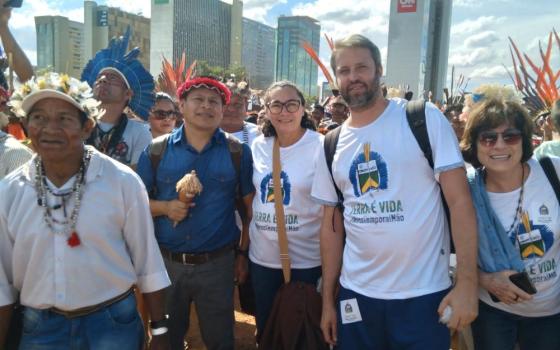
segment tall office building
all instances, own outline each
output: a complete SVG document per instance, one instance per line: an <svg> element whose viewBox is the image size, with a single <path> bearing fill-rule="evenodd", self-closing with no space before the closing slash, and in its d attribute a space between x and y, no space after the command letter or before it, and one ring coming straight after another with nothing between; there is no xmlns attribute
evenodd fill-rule
<svg viewBox="0 0 560 350"><path fill-rule="evenodd" d="M426 96L428 91L432 91L434 98L439 101L443 95L442 90L446 86L452 2L448 0L392 0L390 14L388 49L386 76L385 82L388 86L409 85L415 97Z"/></svg>
<svg viewBox="0 0 560 350"><path fill-rule="evenodd" d="M81 23L72 21L65 17L59 16L39 16L35 18L37 41L37 68L44 68L51 67L55 72L66 73L74 77L80 77L84 63L83 54L84 37L83 39L83 24Z"/></svg>
<svg viewBox="0 0 560 350"><path fill-rule="evenodd" d="M282 16L278 18L277 39L276 64L276 69L275 80L289 80L293 82L306 94L314 96L318 96L318 88L317 84L318 74L318 66L309 56L301 46L302 42L307 41L319 54L320 29L320 25L318 21L312 18L305 16Z"/></svg>
<svg viewBox="0 0 560 350"><path fill-rule="evenodd" d="M251 87L257 89L265 89L274 81L276 40L276 29L261 23L243 17L243 43L242 64L246 69L248 75L248 79Z"/></svg>
<svg viewBox="0 0 560 350"><path fill-rule="evenodd" d="M150 19L139 15L126 12L116 8L104 6L99 6L93 1L84 1L84 32L85 44L84 55L87 60L91 59L95 54L99 50L107 47L109 40L114 37L122 36L130 25L131 31L131 36L129 44L129 49L139 47L141 51L139 59L147 69L150 65Z"/></svg>
<svg viewBox="0 0 560 350"><path fill-rule="evenodd" d="M150 70L153 75L159 74L161 70L161 56L177 61L185 51L189 63L195 60L202 60L213 66L227 67L241 64L242 58L242 2L238 0L233 0L232 4L217 0L151 0L151 19L152 23L151 38L151 61Z"/></svg>

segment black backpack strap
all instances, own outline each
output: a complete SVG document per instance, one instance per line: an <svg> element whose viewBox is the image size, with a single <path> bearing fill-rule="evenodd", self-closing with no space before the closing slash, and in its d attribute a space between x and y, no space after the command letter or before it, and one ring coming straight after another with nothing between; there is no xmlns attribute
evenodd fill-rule
<svg viewBox="0 0 560 350"><path fill-rule="evenodd" d="M237 181L236 189L237 197L241 197L240 192L241 168L241 162L243 149L243 145L241 141L240 141L229 133L225 133L226 138L232 162L236 173Z"/></svg>
<svg viewBox="0 0 560 350"><path fill-rule="evenodd" d="M149 191L149 198L155 198L157 191L157 181L155 180L157 177L157 171L161 160L165 152L170 134L165 134L153 139L151 143L148 147L148 152L152 169L152 178L154 179L152 191Z"/></svg>
<svg viewBox="0 0 560 350"><path fill-rule="evenodd" d="M419 146L431 168L434 169L433 154L429 138L427 127L425 111L426 105L425 101L421 99L417 100L409 101L406 107L406 115L409 126ZM451 234L451 224L449 208L444 195L440 187L440 193L444 210L447 220L449 231ZM451 252L455 252L455 249L452 237L451 238Z"/></svg>
<svg viewBox="0 0 560 350"><path fill-rule="evenodd" d="M558 177L557 173L551 159L546 156L541 156L537 158L539 162L544 171L544 172L554 191L558 201L560 204L560 181Z"/></svg>
<svg viewBox="0 0 560 350"><path fill-rule="evenodd" d="M338 207L342 208L344 199L343 200L343 195L341 191L336 184L333 175L332 169L332 165L337 146L337 145L341 130L341 126L338 127L328 132L325 137L324 144L324 150L326 158L327 166L332 179L337 194L338 200Z"/></svg>
<svg viewBox="0 0 560 350"><path fill-rule="evenodd" d="M408 102L406 109L406 114L408 123L411 130L421 149L431 168L434 169L433 156L428 133L425 112L425 101L421 99Z"/></svg>
<svg viewBox="0 0 560 350"><path fill-rule="evenodd" d="M155 177L160 162L166 149L168 141L170 134L165 134L153 139L148 149L149 156L152 168L153 176Z"/></svg>

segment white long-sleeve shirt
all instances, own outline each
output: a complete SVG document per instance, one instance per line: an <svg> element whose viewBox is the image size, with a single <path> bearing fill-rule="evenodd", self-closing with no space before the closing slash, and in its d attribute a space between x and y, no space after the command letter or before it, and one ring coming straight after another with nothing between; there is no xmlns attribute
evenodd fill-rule
<svg viewBox="0 0 560 350"><path fill-rule="evenodd" d="M16 299L16 291L20 291L20 301L23 305L41 309L55 307L64 310L72 310L101 303L123 293L135 283L144 294L165 288L170 282L155 238L146 190L141 179L129 168L94 150L87 172L76 229L82 244L71 248L67 243L68 236L51 232L44 220L44 208L38 205L38 196L34 186L35 169L32 160L0 182L0 306L13 303ZM54 192L64 192L71 188L74 181L72 177L60 189L49 183ZM75 203L73 196L69 196L66 204L68 217ZM52 216L59 221L64 220L63 209L55 209ZM47 201L51 206L60 203L60 199L48 194Z"/></svg>

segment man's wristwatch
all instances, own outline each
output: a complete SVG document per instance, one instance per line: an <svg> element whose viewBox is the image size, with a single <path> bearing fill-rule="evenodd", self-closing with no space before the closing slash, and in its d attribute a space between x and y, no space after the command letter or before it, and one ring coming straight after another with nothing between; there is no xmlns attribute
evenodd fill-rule
<svg viewBox="0 0 560 350"><path fill-rule="evenodd" d="M238 248L236 250L236 255L240 255L246 257L244 258L248 258L248 249L242 250L244 249Z"/></svg>
<svg viewBox="0 0 560 350"><path fill-rule="evenodd" d="M152 336L157 336L165 334L168 332L168 320L169 316L164 314L164 318L160 320L156 321L150 321L150 329Z"/></svg>

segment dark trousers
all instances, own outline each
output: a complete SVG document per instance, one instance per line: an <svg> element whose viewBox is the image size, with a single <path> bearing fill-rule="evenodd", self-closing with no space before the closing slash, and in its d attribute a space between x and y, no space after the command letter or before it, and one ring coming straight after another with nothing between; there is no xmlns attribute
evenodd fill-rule
<svg viewBox="0 0 560 350"><path fill-rule="evenodd" d="M492 350L496 349L505 350L513 350L517 342L522 350L545 350L560 349L560 314L546 317L526 317L513 314L497 309L483 302L479 302L479 314L477 318L471 326L475 348L477 350Z"/></svg>
<svg viewBox="0 0 560 350"><path fill-rule="evenodd" d="M450 346L450 333L448 328L439 322L439 316L437 310L441 301L448 291L446 290L422 296L406 299L398 299L388 300L371 298L357 293L341 286L338 298L339 302L337 306L338 324L338 350L354 350L358 349L377 350L448 350ZM362 319L351 323L342 324L341 313L348 301L355 299Z"/></svg>
<svg viewBox="0 0 560 350"><path fill-rule="evenodd" d="M270 313L277 292L284 282L282 269L275 269L266 267L250 262L250 269L252 277L252 283L255 294L257 335L261 335L264 329ZM317 281L321 275L321 266L307 269L291 269L291 281L299 281L316 285Z"/></svg>
<svg viewBox="0 0 560 350"><path fill-rule="evenodd" d="M172 284L166 291L166 309L169 316L169 335L172 350L182 350L184 338L189 326L190 305L194 303L199 322L202 338L208 350L230 350L234 348L234 309L233 305L234 283L234 254L233 250L229 253L201 265L185 265L164 259Z"/></svg>

